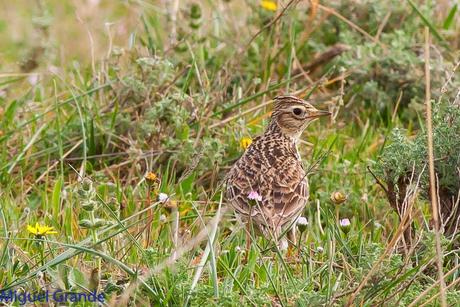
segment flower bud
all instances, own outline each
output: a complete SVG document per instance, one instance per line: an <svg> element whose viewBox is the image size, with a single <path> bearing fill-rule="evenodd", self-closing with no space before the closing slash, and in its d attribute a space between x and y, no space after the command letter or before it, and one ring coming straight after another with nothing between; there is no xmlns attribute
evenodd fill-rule
<svg viewBox="0 0 460 307"><path fill-rule="evenodd" d="M345 194L341 192L337 191L333 193L332 193L330 197L331 202L337 205L344 203L347 199L348 198L346 194Z"/></svg>
<svg viewBox="0 0 460 307"><path fill-rule="evenodd" d="M299 217L297 220L297 226L300 232L302 233L307 229L308 225L308 220L304 217Z"/></svg>
<svg viewBox="0 0 460 307"><path fill-rule="evenodd" d="M349 227L351 224L350 220L347 218L343 218L345 219L341 219L339 222L341 227Z"/></svg>
<svg viewBox="0 0 460 307"><path fill-rule="evenodd" d="M248 195L247 197L249 201L247 202L252 206L254 206L261 202L262 202L262 196L256 191L251 191Z"/></svg>
<svg viewBox="0 0 460 307"><path fill-rule="evenodd" d="M349 219L348 218L344 218L339 221L339 225L340 225L342 230L347 234L350 229L351 223Z"/></svg>

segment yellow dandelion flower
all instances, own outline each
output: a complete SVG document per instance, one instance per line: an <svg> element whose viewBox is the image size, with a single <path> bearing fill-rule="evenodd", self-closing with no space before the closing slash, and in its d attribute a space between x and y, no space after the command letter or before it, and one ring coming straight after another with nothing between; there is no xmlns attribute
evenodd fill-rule
<svg viewBox="0 0 460 307"><path fill-rule="evenodd" d="M54 228L50 226L45 225L41 225L37 223L36 222L35 226L29 225L27 226L27 230L31 233L37 236L43 236L49 234L57 234L58 232L54 230Z"/></svg>
<svg viewBox="0 0 460 307"><path fill-rule="evenodd" d="M153 172L148 172L145 176L146 181L150 183L157 182L158 180L158 176Z"/></svg>
<svg viewBox="0 0 460 307"><path fill-rule="evenodd" d="M243 137L242 139L241 137L240 143L240 147L245 150L251 145L252 141L253 140L249 137Z"/></svg>
<svg viewBox="0 0 460 307"><path fill-rule="evenodd" d="M277 3L275 1L271 1L265 0L260 2L260 6L264 9L270 11L276 11L277 9Z"/></svg>
<svg viewBox="0 0 460 307"><path fill-rule="evenodd" d="M344 203L347 199L349 197L343 193L338 191L331 194L330 199L333 203L337 205L340 204Z"/></svg>

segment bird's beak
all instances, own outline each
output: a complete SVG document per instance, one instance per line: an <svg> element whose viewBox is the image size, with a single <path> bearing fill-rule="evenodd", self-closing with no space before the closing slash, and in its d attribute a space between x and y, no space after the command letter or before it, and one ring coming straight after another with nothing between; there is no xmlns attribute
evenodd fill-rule
<svg viewBox="0 0 460 307"><path fill-rule="evenodd" d="M309 117L314 118L316 118L324 116L330 116L332 113L328 111L321 110L317 110L315 111L310 113Z"/></svg>

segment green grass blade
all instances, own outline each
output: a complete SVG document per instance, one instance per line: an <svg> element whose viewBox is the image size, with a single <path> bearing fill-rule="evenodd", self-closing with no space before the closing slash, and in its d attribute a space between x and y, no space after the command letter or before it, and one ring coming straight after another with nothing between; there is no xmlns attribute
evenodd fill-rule
<svg viewBox="0 0 460 307"><path fill-rule="evenodd" d="M444 39L439 33L436 29L435 27L430 21L419 9L415 3L411 0L407 0L410 5L421 19L423 22L430 30L433 34L443 45L447 47L447 45Z"/></svg>
<svg viewBox="0 0 460 307"><path fill-rule="evenodd" d="M445 20L443 24L443 29L447 30L448 29L451 27L455 19L454 18L457 11L458 5L456 4L454 4Z"/></svg>

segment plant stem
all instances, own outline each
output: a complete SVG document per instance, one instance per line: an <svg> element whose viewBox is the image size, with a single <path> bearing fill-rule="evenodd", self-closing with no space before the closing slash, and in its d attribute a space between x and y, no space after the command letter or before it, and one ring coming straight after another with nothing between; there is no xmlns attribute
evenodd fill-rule
<svg viewBox="0 0 460 307"><path fill-rule="evenodd" d="M443 307L447 306L447 303L445 291L446 286L443 273L443 256L440 241L440 226L438 212L438 202L436 190L436 186L434 164L433 135L432 118L432 110L430 84L430 68L429 64L430 52L430 43L429 28L425 26L425 90L426 112L426 119L428 143L428 152L430 183L430 190L432 210L432 216L434 224L435 241L439 282L441 305Z"/></svg>

